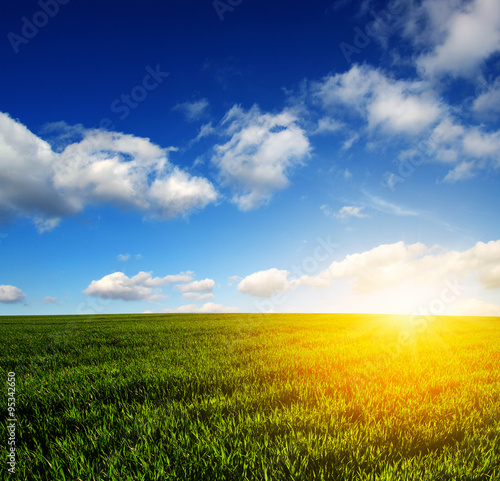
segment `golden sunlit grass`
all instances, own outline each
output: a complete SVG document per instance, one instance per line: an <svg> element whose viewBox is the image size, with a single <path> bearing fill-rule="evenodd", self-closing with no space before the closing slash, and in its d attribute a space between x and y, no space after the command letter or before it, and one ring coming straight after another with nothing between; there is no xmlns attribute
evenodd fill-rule
<svg viewBox="0 0 500 481"><path fill-rule="evenodd" d="M1 363L5 372L16 371L20 426L17 443L19 479L270 480L389 480L500 479L500 318L416 317L370 315L256 314L223 315L135 315L35 318L1 318L2 338L6 340Z"/></svg>

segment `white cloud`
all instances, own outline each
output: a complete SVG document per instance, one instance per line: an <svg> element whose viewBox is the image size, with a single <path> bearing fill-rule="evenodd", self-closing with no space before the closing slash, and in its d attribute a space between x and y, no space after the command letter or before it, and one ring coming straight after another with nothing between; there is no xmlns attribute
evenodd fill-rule
<svg viewBox="0 0 500 481"><path fill-rule="evenodd" d="M246 113L240 106L234 106L225 116L221 124L224 134L232 137L224 144L216 145L212 162L220 169L220 179L222 184L230 186L238 192L231 199L243 211L254 209L269 201L275 191L285 188L288 184L288 175L293 168L302 164L311 152L309 142L304 132L297 124L297 118L287 110L279 114L262 114L256 105Z"/></svg>
<svg viewBox="0 0 500 481"><path fill-rule="evenodd" d="M474 176L474 168L475 164L472 162L463 161L457 165L451 170L447 174L444 178L442 182L454 183L454 182L468 179Z"/></svg>
<svg viewBox="0 0 500 481"><path fill-rule="evenodd" d="M316 130L312 134L330 133L335 132L339 130L343 127L343 123L337 120L327 117L323 117L318 120L318 124Z"/></svg>
<svg viewBox="0 0 500 481"><path fill-rule="evenodd" d="M62 219L60 218L44 218L36 214L33 218L33 222L36 228L39 233L49 232L59 225Z"/></svg>
<svg viewBox="0 0 500 481"><path fill-rule="evenodd" d="M490 168L496 169L500 168L500 131L486 131L478 127L465 127L449 117L445 117L433 130L428 140L424 140L419 143L418 148L414 147L400 153L399 158L402 163L417 157L417 162L425 161L436 162L453 166L444 179L448 182L453 182L459 180L463 180L474 177L478 171Z"/></svg>
<svg viewBox="0 0 500 481"><path fill-rule="evenodd" d="M497 78L493 84L485 87L487 88L473 101L472 109L479 115L488 119L496 119L500 113L500 78Z"/></svg>
<svg viewBox="0 0 500 481"><path fill-rule="evenodd" d="M377 86L373 100L367 107L369 127L373 128L379 126L391 132L401 132L413 134L420 132L438 120L441 113L441 109L438 102L429 92L423 91L418 91L421 89L407 82L397 81Z"/></svg>
<svg viewBox="0 0 500 481"><path fill-rule="evenodd" d="M327 76L319 82L314 82L312 85L313 94L321 101L324 107L333 107L344 104L355 107L360 113L364 112L368 100L375 86L380 80L378 72L371 67L354 65L351 69L344 73Z"/></svg>
<svg viewBox="0 0 500 481"><path fill-rule="evenodd" d="M128 261L130 258L130 254L126 253L128 254L120 254L117 256L117 260L124 262Z"/></svg>
<svg viewBox="0 0 500 481"><path fill-rule="evenodd" d="M486 243L480 242L470 249L462 252L447 251L434 254L435 249L429 249L424 244L416 243L408 246L402 241L394 244L382 245L365 252L348 255L341 261L335 261L326 269L316 276L304 276L294 279L289 279L289 271L272 268L266 271L259 271L244 278L237 287L240 292L260 297L270 297L300 286L307 285L322 288L331 284L336 279L345 279L350 281L351 289L357 294L366 294L395 287L407 281L424 286L438 282L444 282L447 278L462 279L472 276L476 277L482 287L490 290L500 288L500 240Z"/></svg>
<svg viewBox="0 0 500 481"><path fill-rule="evenodd" d="M363 218L368 216L366 215L361 212L364 208L365 207L347 206L343 206L336 215L337 219L344 220L352 217Z"/></svg>
<svg viewBox="0 0 500 481"><path fill-rule="evenodd" d="M218 196L212 184L204 178L200 177L195 177L175 167L171 174L162 178L156 179L151 186L150 193L150 197L157 206L157 216L166 219L183 215L192 210L204 208L210 203L215 202Z"/></svg>
<svg viewBox="0 0 500 481"><path fill-rule="evenodd" d="M58 300L57 297L54 297L48 296L44 298L43 301L44 304L50 304L57 303Z"/></svg>
<svg viewBox="0 0 500 481"><path fill-rule="evenodd" d="M456 150L452 149L441 148L436 151L436 155L435 157L437 161L448 164L454 164L457 162L458 158L458 153Z"/></svg>
<svg viewBox="0 0 500 481"><path fill-rule="evenodd" d="M206 124L203 124L200 128L198 135L190 142L190 146L197 142L206 137L208 137L216 133L216 129L213 127L211 122L210 122Z"/></svg>
<svg viewBox="0 0 500 481"><path fill-rule="evenodd" d="M335 218L339 220L346 220L352 217L363 218L368 216L360 211L365 207L349 206L344 206L337 212L333 212L328 205L324 204L320 208L327 217L331 217Z"/></svg>
<svg viewBox="0 0 500 481"><path fill-rule="evenodd" d="M210 302L203 305L204 306L199 307L194 304L187 305L181 306L175 309L164 309L163 312L168 313L237 313L242 311L236 307L229 307Z"/></svg>
<svg viewBox="0 0 500 481"><path fill-rule="evenodd" d="M342 147L341 149L345 151L349 150L352 146L359 138L359 134L353 134L353 135L343 142ZM346 171L347 173L347 168Z"/></svg>
<svg viewBox="0 0 500 481"><path fill-rule="evenodd" d="M192 280L192 273L188 272L175 275L168 275L162 278L158 277L153 278L151 272L141 272L129 279L123 272L116 272L108 275L98 280L93 280L89 286L83 291L86 295L109 299L119 299L127 301L138 300L143 300L152 301L162 299L165 297L161 292L160 287L166 284L184 282L188 282Z"/></svg>
<svg viewBox="0 0 500 481"><path fill-rule="evenodd" d="M440 102L426 83L419 81L396 80L388 77L378 70L371 67L354 65L350 70L344 73L332 75L312 84L313 95L320 100L325 109L338 109L343 108L353 109L367 122L367 126L372 130L378 128L390 133L399 133L416 134L435 123L439 118L442 112L442 107ZM352 143L345 146L348 150Z"/></svg>
<svg viewBox="0 0 500 481"><path fill-rule="evenodd" d="M242 280L243 279L239 276L230 276L228 279L228 286L231 286L236 283Z"/></svg>
<svg viewBox="0 0 500 481"><path fill-rule="evenodd" d="M419 22L424 26L422 32L426 34L431 52L422 54L417 60L417 65L425 75L432 76L447 74L454 76L471 76L485 60L500 49L500 3L496 0L451 1L447 0L424 0L418 13L425 22Z"/></svg>
<svg viewBox="0 0 500 481"><path fill-rule="evenodd" d="M51 230L65 217L82 211L86 205L110 203L144 212L146 216L164 219L188 214L192 209L202 209L217 199L218 195L213 186L207 179L193 176L171 165L167 158L169 150L158 147L147 139L119 133L76 128L74 133L82 138L66 146L59 152L54 151L49 144L33 134L24 126L4 113L0 113L0 220L15 216L30 216L40 232Z"/></svg>
<svg viewBox="0 0 500 481"><path fill-rule="evenodd" d="M477 157L493 157L496 161L496 165L500 167L500 131L489 133L482 132L477 128L472 128L464 135L463 142L465 152L470 155Z"/></svg>
<svg viewBox="0 0 500 481"><path fill-rule="evenodd" d="M279 270L275 268L272 268L268 270L256 272L244 278L238 285L238 291L245 294L260 297L271 297L290 288L288 277L289 274L287 270Z"/></svg>
<svg viewBox="0 0 500 481"><path fill-rule="evenodd" d="M176 286L176 289L182 292L198 292L196 293L205 292L211 292L215 285L215 280L207 278L206 279L197 281L193 281L183 285Z"/></svg>
<svg viewBox="0 0 500 481"><path fill-rule="evenodd" d="M173 275L168 275L162 278L157 277L153 278L151 274L141 271L134 278L142 284L146 286L151 286L155 287L160 286L167 284L178 283L185 283L191 281L193 277L193 272L189 271Z"/></svg>
<svg viewBox="0 0 500 481"><path fill-rule="evenodd" d="M405 208L393 203L391 203L379 197L364 192L371 202L373 208L381 212L393 215L400 216L418 216L418 213L414 211Z"/></svg>
<svg viewBox="0 0 500 481"><path fill-rule="evenodd" d="M500 316L500 305L486 302L480 299L474 298L470 298L463 301L459 301L455 306L453 306L449 313L450 315L467 316Z"/></svg>
<svg viewBox="0 0 500 481"><path fill-rule="evenodd" d="M17 287L10 285L0 285L0 303L6 303L10 304L23 302L22 301L26 298L26 294L22 290Z"/></svg>
<svg viewBox="0 0 500 481"><path fill-rule="evenodd" d="M448 145L451 143L453 143L462 137L465 132L465 128L461 125L456 123L453 119L449 117L445 117L434 129L431 135L431 142L434 143Z"/></svg>
<svg viewBox="0 0 500 481"><path fill-rule="evenodd" d="M27 128L4 113L0 112L0 220L7 219L12 216L28 216L37 218L37 226L41 232L46 230L57 223L61 217L69 215L78 211L78 206L76 202L54 189L52 180L54 164L56 160L56 155L52 150L49 144L31 133Z"/></svg>
<svg viewBox="0 0 500 481"><path fill-rule="evenodd" d="M199 120L204 117L206 113L209 106L209 101L205 98L199 100L191 102L187 102L176 104L173 108L173 110L177 110L181 112L185 117L187 121L191 122Z"/></svg>
<svg viewBox="0 0 500 481"><path fill-rule="evenodd" d="M339 278L347 278L351 280L353 291L360 293L364 293L386 288L395 285L405 278L406 275L411 274L407 270L407 265L411 260L424 253L426 249L424 245L419 243L407 246L402 242L389 245L381 245L369 251L357 254L347 255L343 261L337 262L333 262L328 269L321 273L320 277L332 279Z"/></svg>
<svg viewBox="0 0 500 481"><path fill-rule="evenodd" d="M186 292L182 294L182 298L186 299L190 299L198 301L208 300L209 299L213 299L215 296L211 293L202 294L197 292Z"/></svg>
<svg viewBox="0 0 500 481"><path fill-rule="evenodd" d="M217 193L209 181L200 177L195 177L169 164L167 157L168 149L163 149L153 144L149 140L128 135L101 131L90 131L80 143L70 145L63 151L55 169L54 184L58 187L72 193L75 198L81 197L80 203L101 203L108 202L145 211L149 216L165 219L187 214L191 209L202 208L217 199Z"/></svg>
<svg viewBox="0 0 500 481"><path fill-rule="evenodd" d="M341 116L347 121L358 124L357 129L351 137L345 140L341 150L348 150L363 132L374 140L366 144L366 149L375 148L379 145L386 146L391 134L406 134L421 140L409 148L401 151L398 158L403 165L398 166L398 172L407 172L415 170L414 165L420 165L425 162L435 162L452 166L444 180L451 182L473 178L480 170L500 168L500 131L489 131L483 126L462 125L455 117L465 105L458 107L446 103L437 93L436 87L430 79L398 80L371 66L354 64L348 71L327 76L318 82L312 82L309 90L312 96L329 115ZM435 3L424 1L422 7L415 8L414 18L421 18L425 9L432 18L434 33L430 35L423 35L421 39L414 33L413 41L427 46L431 36L437 42L445 36L446 28L438 25L437 19L452 17L459 4L437 7ZM500 91L498 79L490 85L481 77L482 93L474 102L473 111L491 115L496 107L495 99ZM393 188L400 177L386 172L385 185ZM363 123L359 129L359 118Z"/></svg>

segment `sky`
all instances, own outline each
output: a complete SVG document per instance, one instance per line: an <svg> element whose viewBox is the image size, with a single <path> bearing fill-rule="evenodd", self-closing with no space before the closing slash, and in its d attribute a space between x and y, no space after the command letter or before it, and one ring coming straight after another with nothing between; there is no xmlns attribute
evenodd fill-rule
<svg viewBox="0 0 500 481"><path fill-rule="evenodd" d="M181 2L113 0L18 0L3 7L0 26L0 315L32 315L178 312L339 312L432 315L500 315L500 3L496 0L285 1L239 0L185 0Z"/></svg>

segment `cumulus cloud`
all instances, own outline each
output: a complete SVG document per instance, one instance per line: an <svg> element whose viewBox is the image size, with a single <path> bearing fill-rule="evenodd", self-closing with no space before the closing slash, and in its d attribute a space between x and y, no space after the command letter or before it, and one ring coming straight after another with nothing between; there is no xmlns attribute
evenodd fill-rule
<svg viewBox="0 0 500 481"><path fill-rule="evenodd" d="M230 307L219 304L209 302L202 305L204 306L199 307L193 304L181 306L175 309L164 309L163 312L168 313L237 313L242 311L236 307Z"/></svg>
<svg viewBox="0 0 500 481"><path fill-rule="evenodd" d="M62 192L57 191L53 185L53 167L56 156L49 144L31 133L25 126L14 120L4 113L0 112L0 220L20 215L37 218L39 230L43 231L57 224L62 217L75 213L79 210L78 203Z"/></svg>
<svg viewBox="0 0 500 481"><path fill-rule="evenodd" d="M349 71L328 76L318 82L313 82L311 88L314 97L318 99L324 108L333 110L346 109L358 113L366 122L369 129L379 128L389 133L397 133L416 134L435 123L442 114L442 104L425 82L419 81L396 80L389 77L377 69L367 66L353 65Z"/></svg>
<svg viewBox="0 0 500 481"><path fill-rule="evenodd" d="M462 252L448 251L434 253L436 249L426 247L424 244L418 243L407 245L403 242L381 245L365 252L348 255L341 261L336 261L316 276L303 276L293 279L289 278L290 273L286 270L271 269L257 272L246 277L238 284L238 291L258 297L270 297L297 287L305 285L322 288L331 284L336 279L347 279L355 293L366 294L393 287L410 280L425 285L434 282L442 282L449 276L464 278L474 275L484 289L500 289L500 240L486 243L480 242L470 249Z"/></svg>
<svg viewBox="0 0 500 481"><path fill-rule="evenodd" d="M204 294L196 292L186 292L182 294L182 298L187 299L191 299L197 301L201 301L205 300L212 299L215 297L212 293L206 293Z"/></svg>
<svg viewBox="0 0 500 481"><path fill-rule="evenodd" d="M217 194L212 184L204 178L192 176L169 163L167 157L168 149L163 149L153 144L149 140L128 135L101 131L90 131L80 143L70 145L62 152L59 160L56 164L54 180L55 186L72 193L73 197L80 199L80 204L89 203L112 203L146 212L149 216L164 219L186 214L193 209L204 207L217 199Z"/></svg>
<svg viewBox="0 0 500 481"><path fill-rule="evenodd" d="M187 121L191 122L199 120L204 117L209 106L209 101L205 98L196 101L180 103L176 104L173 109L181 112L185 117Z"/></svg>
<svg viewBox="0 0 500 481"><path fill-rule="evenodd" d="M445 118L432 132L429 140L426 144L426 152L429 156L429 160L446 164L450 164L454 166L448 173L446 181L452 181L463 180L475 176L479 170L500 168L500 131L488 131L482 126L465 126L450 118Z"/></svg>
<svg viewBox="0 0 500 481"><path fill-rule="evenodd" d="M245 294L260 297L271 297L290 288L290 283L288 279L289 272L286 270L279 270L275 268L272 268L268 270L255 272L241 280L238 285L238 291Z"/></svg>
<svg viewBox="0 0 500 481"><path fill-rule="evenodd" d="M168 159L169 149L160 148L148 139L114 132L77 128L75 134L81 138L63 146L56 152L49 144L32 133L24 126L4 113L0 113L0 220L15 216L30 216L40 232L53 229L64 217L81 212L86 206L107 203L144 212L146 216L162 219L185 215L195 209L202 209L217 199L218 195L213 186L207 179L194 176L172 165Z"/></svg>
<svg viewBox="0 0 500 481"><path fill-rule="evenodd" d="M425 162L439 163L451 167L444 179L447 182L455 182L459 180L465 180L476 176L478 172L486 170L498 170L500 166L500 131L488 130L483 126L463 125L450 115L445 115L436 126L432 128L429 135L423 138L417 145L400 152L397 161L401 164L398 168L398 172L412 172L418 166ZM396 175L386 176L386 182L389 187L393 187L398 180Z"/></svg>
<svg viewBox="0 0 500 481"><path fill-rule="evenodd" d="M181 216L194 209L200 209L205 207L216 200L218 196L212 184L204 178L200 177L195 177L175 167L170 175L155 180L151 186L150 191L150 198L157 207L157 211L152 215L166 219Z"/></svg>
<svg viewBox="0 0 500 481"><path fill-rule="evenodd" d="M477 128L471 128L464 136L463 141L464 149L466 153L475 157L489 157L495 159L496 163L496 166L500 166L500 131L494 132L483 132Z"/></svg>
<svg viewBox="0 0 500 481"><path fill-rule="evenodd" d="M0 303L13 304L22 302L26 298L26 294L22 290L17 287L10 285L0 285Z"/></svg>
<svg viewBox="0 0 500 481"><path fill-rule="evenodd" d="M329 75L318 81L310 83L309 90L314 102L330 115L340 116L358 130L345 140L342 150L348 150L364 133L372 138L371 146L387 145L387 140L396 134L406 134L406 138L400 136L398 140L420 139L419 143L401 151L397 159L402 165L398 165L398 171L408 172L424 162L434 162L451 166L444 180L448 182L470 179L480 171L500 168L500 131L489 129L485 125L477 126L457 120L459 111L456 106L449 104L437 94L437 88L431 79L424 76L416 79L406 80L392 78L381 70L367 65L354 65L346 72ZM500 111L495 100L500 92L498 79L489 84L481 77L482 92L473 100L468 99L459 109L472 109L472 113L482 114L484 119L495 118L495 112ZM432 12L436 18L451 16L456 9L449 6ZM397 181L397 176L387 172L385 183L392 189ZM421 42L430 41L427 36L423 36ZM435 43L440 37L441 33L435 35ZM365 128L359 129L359 119ZM431 2L422 2L430 8ZM370 142L365 147L370 148Z"/></svg>
<svg viewBox="0 0 500 481"><path fill-rule="evenodd" d="M288 176L293 168L304 163L310 152L309 142L303 130L298 126L296 116L287 111L276 114L263 113L255 106L246 112L240 106L234 106L227 113L221 123L223 134L231 138L225 143L215 146L212 162L219 170L221 183L231 187L237 192L231 200L243 211L254 209L269 201L275 191L285 188L289 181Z"/></svg>
<svg viewBox="0 0 500 481"><path fill-rule="evenodd" d="M183 283L188 282L192 280L192 272L187 272L174 275L168 275L164 277L153 277L151 273L142 271L130 278L121 272L116 272L108 275L98 280L93 280L89 286L83 292L84 294L107 299L119 299L127 301L140 300L152 301L165 298L160 289L164 284Z"/></svg>
<svg viewBox="0 0 500 481"><path fill-rule="evenodd" d="M410 33L413 38L416 29L421 34L418 38L423 42L430 51L422 54L417 60L417 64L422 73L431 77L446 74L454 76L471 76L484 61L500 50L500 4L495 0L450 1L446 0L424 0L419 8L413 10L413 16L410 21L414 27ZM421 25L421 31L417 25Z"/></svg>
<svg viewBox="0 0 500 481"><path fill-rule="evenodd" d="M429 155L429 160L454 166L448 172L444 179L445 182L453 182L473 178L480 170L491 169L496 170L500 168L500 131L486 131L482 128L471 126L463 126L449 118L445 118L432 132L426 150ZM401 158L403 162L407 158L411 159L414 155L419 155L417 151L411 150L402 154Z"/></svg>
<svg viewBox="0 0 500 481"><path fill-rule="evenodd" d="M48 296L44 298L43 301L44 304L50 304L57 303L58 300L57 297L54 297Z"/></svg>
<svg viewBox="0 0 500 481"><path fill-rule="evenodd" d="M176 289L182 292L195 292L199 293L204 292L211 292L215 285L215 280L207 278L206 279L197 281L193 281L183 285L176 286Z"/></svg>
<svg viewBox="0 0 500 481"><path fill-rule="evenodd" d="M120 262L125 262L129 260L130 258L130 254L126 253L128 254L120 254L117 256L117 260L122 261Z"/></svg>

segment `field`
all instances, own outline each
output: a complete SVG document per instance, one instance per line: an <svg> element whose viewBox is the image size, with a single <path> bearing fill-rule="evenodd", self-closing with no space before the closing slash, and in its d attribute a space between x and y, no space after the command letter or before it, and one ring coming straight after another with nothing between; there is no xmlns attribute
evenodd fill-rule
<svg viewBox="0 0 500 481"><path fill-rule="evenodd" d="M289 314L257 315L164 315L160 314L57 317L0 317L1 363L3 381L2 406L7 402L7 374L15 372L16 457L15 474L8 474L6 410L1 420L2 479L37 480L428 480L500 480L500 318L463 318L441 317L416 319L397 316Z"/></svg>

